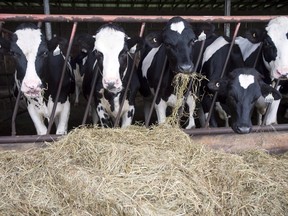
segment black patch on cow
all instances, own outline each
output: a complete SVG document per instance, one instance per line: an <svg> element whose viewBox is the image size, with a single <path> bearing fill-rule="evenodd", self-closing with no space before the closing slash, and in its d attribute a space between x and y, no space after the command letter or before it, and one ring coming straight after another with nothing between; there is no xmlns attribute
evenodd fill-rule
<svg viewBox="0 0 288 216"><path fill-rule="evenodd" d="M265 59L268 63L275 60L277 56L277 50L274 43L271 39L270 36L267 35L263 42L263 55Z"/></svg>
<svg viewBox="0 0 288 216"><path fill-rule="evenodd" d="M127 114L128 118L132 118L134 115L134 110L133 109L129 111L128 112Z"/></svg>

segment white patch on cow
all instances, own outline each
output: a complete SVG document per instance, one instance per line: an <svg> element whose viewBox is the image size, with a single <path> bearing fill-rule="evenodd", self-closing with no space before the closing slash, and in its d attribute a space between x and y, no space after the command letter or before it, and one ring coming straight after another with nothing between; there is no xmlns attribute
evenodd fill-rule
<svg viewBox="0 0 288 216"><path fill-rule="evenodd" d="M58 102L56 107L54 121L55 121L56 129L56 134L67 134L69 117L70 115L70 104L69 97L67 97L67 100L63 103ZM52 100L51 96L49 96L48 103L47 108L48 106L48 110L50 116L51 115L54 104L54 103Z"/></svg>
<svg viewBox="0 0 288 216"><path fill-rule="evenodd" d="M155 104L155 110L157 115L158 123L159 124L163 124L166 120L166 115L167 103L165 101L161 99L159 103L160 104Z"/></svg>
<svg viewBox="0 0 288 216"><path fill-rule="evenodd" d="M242 55L244 61L246 61L247 58L259 47L261 43L255 43L257 44L252 43L246 38L244 38L240 36L238 36L237 38L236 36L235 44L239 44L238 45L241 51Z"/></svg>
<svg viewBox="0 0 288 216"><path fill-rule="evenodd" d="M201 41L206 40L206 35L204 31L203 30L199 36L198 35L198 40L196 41Z"/></svg>
<svg viewBox="0 0 288 216"><path fill-rule="evenodd" d="M118 88L122 88L122 80L121 82L119 71L120 65L118 57L120 52L121 52L124 47L125 41L125 33L108 27L109 28L104 28L99 31L96 35L95 38L96 38L95 43L95 49L96 49L103 54L103 80L109 82L115 82L115 87Z"/></svg>
<svg viewBox="0 0 288 216"><path fill-rule="evenodd" d="M21 90L25 95L29 97L31 89L33 90L32 94L38 94L40 93L40 89L41 81L36 72L35 63L39 46L41 42L41 31L38 29L20 29L15 32L15 35L16 33L18 39L16 43L20 49L21 49L25 56L27 60L27 66L26 73L22 82L21 89Z"/></svg>
<svg viewBox="0 0 288 216"><path fill-rule="evenodd" d="M254 83L254 77L253 75L241 74L240 74L238 78L240 86L245 89L247 89L250 85Z"/></svg>
<svg viewBox="0 0 288 216"><path fill-rule="evenodd" d="M270 37L274 44L277 50L277 56L275 61L267 62L266 61L266 66L268 70L270 70L272 79L277 78L279 78L279 76L287 76L288 74L288 61L287 63L288 55L288 48L287 50L288 44L287 34L288 32L288 18L283 16L284 17L278 17L271 20L268 24L266 28L267 33Z"/></svg>
<svg viewBox="0 0 288 216"><path fill-rule="evenodd" d="M28 103L27 109L31 118L33 122L38 135L45 135L47 132L47 127L46 127L44 122L44 118L47 118L49 121L49 113L47 107L44 102L43 99L43 97L39 97L39 98L35 99L37 98L32 99L28 98L27 97Z"/></svg>
<svg viewBox="0 0 288 216"><path fill-rule="evenodd" d="M147 77L147 73L149 68L150 67L152 62L154 58L154 57L158 51L160 49L161 45L160 46L156 48L152 48L150 51L145 57L142 63L142 75L143 77Z"/></svg>
<svg viewBox="0 0 288 216"><path fill-rule="evenodd" d="M204 63L210 59L215 52L227 44L229 43L221 36L222 37L218 37L212 44L207 47L203 54L202 67Z"/></svg>
<svg viewBox="0 0 288 216"><path fill-rule="evenodd" d="M170 27L171 30L174 31L178 32L180 35L185 28L185 26L183 22L184 21L179 21L181 22L173 23L171 24Z"/></svg>
<svg viewBox="0 0 288 216"><path fill-rule="evenodd" d="M280 100L275 100L271 103L270 108L271 109L268 109L266 114L267 118L266 117L266 122L263 123L266 125L278 124L277 123L277 113L280 102Z"/></svg>
<svg viewBox="0 0 288 216"><path fill-rule="evenodd" d="M53 52L53 56L56 56L60 54L61 52L59 45L57 45L57 46Z"/></svg>
<svg viewBox="0 0 288 216"><path fill-rule="evenodd" d="M269 93L265 98L265 102L268 103L272 103L274 101L274 97L273 97L272 93Z"/></svg>

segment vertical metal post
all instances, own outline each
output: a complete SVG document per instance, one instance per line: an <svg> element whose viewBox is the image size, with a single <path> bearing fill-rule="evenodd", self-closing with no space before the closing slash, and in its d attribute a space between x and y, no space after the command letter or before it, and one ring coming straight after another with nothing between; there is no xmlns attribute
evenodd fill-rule
<svg viewBox="0 0 288 216"><path fill-rule="evenodd" d="M225 16L230 16L231 14L231 0L225 0ZM230 23L224 23L224 35L227 35L225 36L230 37Z"/></svg>
<svg viewBox="0 0 288 216"><path fill-rule="evenodd" d="M52 39L52 34L51 23L49 22L45 22L45 25L46 37L48 40ZM50 13L50 9L49 0L43 0L44 8L44 14L45 14L49 15Z"/></svg>

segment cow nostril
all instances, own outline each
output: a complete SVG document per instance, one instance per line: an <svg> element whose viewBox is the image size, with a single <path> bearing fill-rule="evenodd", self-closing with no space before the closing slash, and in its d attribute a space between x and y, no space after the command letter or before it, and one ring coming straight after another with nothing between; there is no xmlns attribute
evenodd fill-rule
<svg viewBox="0 0 288 216"><path fill-rule="evenodd" d="M248 127L244 126L242 127L237 127L237 131L236 132L240 134L246 134L251 132L251 127Z"/></svg>
<svg viewBox="0 0 288 216"><path fill-rule="evenodd" d="M185 73L191 73L194 67L192 64L182 64L184 65L179 65L179 68L180 72Z"/></svg>
<svg viewBox="0 0 288 216"><path fill-rule="evenodd" d="M110 90L111 89L115 88L115 82L107 82L106 84L106 88Z"/></svg>

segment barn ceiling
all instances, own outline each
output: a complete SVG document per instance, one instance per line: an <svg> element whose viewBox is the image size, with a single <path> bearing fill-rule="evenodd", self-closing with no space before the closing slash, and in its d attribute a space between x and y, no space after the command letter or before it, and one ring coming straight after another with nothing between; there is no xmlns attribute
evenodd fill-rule
<svg viewBox="0 0 288 216"><path fill-rule="evenodd" d="M117 15L121 14L150 15L170 15L174 14L181 15L220 15L224 14L225 6L225 0L50 0L50 10L51 14L113 14ZM231 15L287 15L288 7L288 1L278 0L270 1L272 0L231 0ZM43 0L31 0L27 1L23 0L7 0L3 1L0 1L0 13L43 13Z"/></svg>

